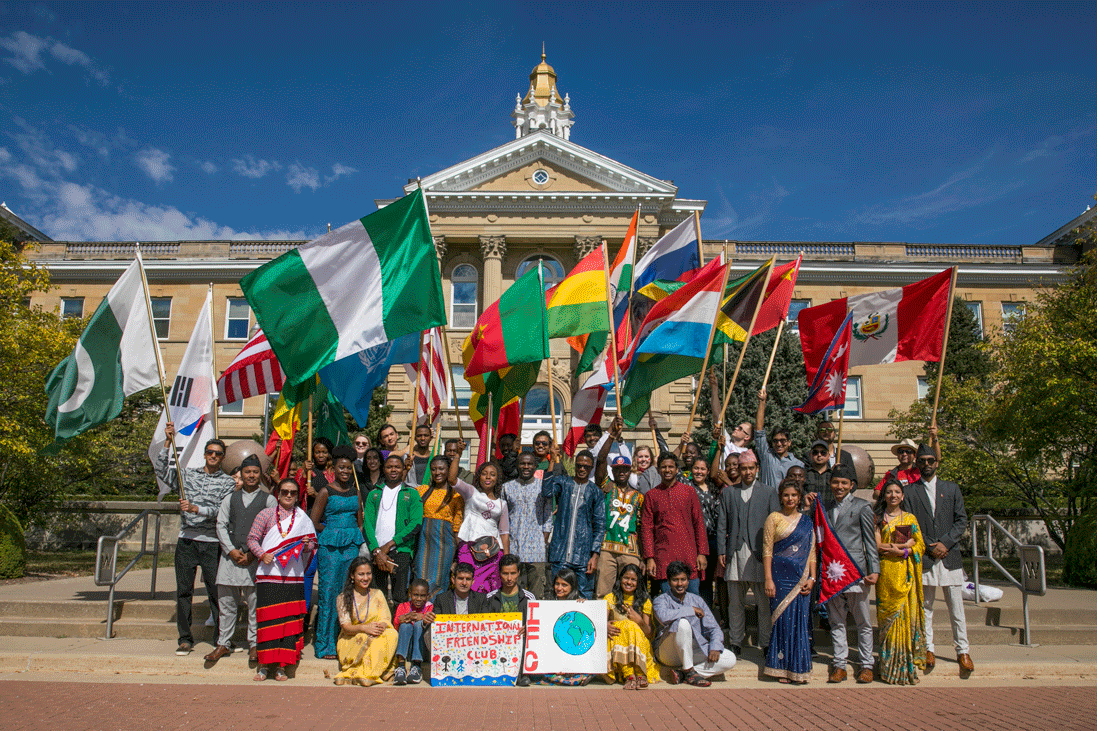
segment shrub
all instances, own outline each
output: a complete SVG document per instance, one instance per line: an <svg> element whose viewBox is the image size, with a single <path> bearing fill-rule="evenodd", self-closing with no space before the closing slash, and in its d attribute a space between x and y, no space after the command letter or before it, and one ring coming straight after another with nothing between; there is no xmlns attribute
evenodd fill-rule
<svg viewBox="0 0 1097 731"><path fill-rule="evenodd" d="M18 520L7 507L0 505L0 579L20 578L25 575L27 556L25 539L23 529Z"/></svg>
<svg viewBox="0 0 1097 731"><path fill-rule="evenodd" d="M1064 562L1063 579L1067 585L1097 588L1097 509L1091 509L1076 520L1067 536L1064 553Z"/></svg>

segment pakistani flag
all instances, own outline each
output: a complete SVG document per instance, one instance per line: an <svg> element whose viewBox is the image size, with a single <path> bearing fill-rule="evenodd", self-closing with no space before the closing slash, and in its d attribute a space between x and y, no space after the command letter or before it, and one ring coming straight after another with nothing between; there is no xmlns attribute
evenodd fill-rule
<svg viewBox="0 0 1097 731"><path fill-rule="evenodd" d="M142 284L140 255L138 254L96 309L71 354L56 367L47 380L45 389L49 397L45 421L55 430L55 441L43 451L56 455L64 441L118 416L125 397L160 383L148 309Z"/></svg>
<svg viewBox="0 0 1097 731"><path fill-rule="evenodd" d="M372 214L288 252L244 277L239 284L291 385L305 381L325 365L401 336L446 323L440 274L421 189Z"/></svg>

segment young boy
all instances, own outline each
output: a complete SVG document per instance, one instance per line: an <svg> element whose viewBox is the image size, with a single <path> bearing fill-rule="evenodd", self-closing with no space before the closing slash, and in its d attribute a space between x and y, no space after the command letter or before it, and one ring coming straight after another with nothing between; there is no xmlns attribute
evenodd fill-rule
<svg viewBox="0 0 1097 731"><path fill-rule="evenodd" d="M429 653L424 651L423 639L430 622L426 617L433 612L433 604L428 601L429 583L423 579L415 579L410 583L409 600L397 606L394 624L398 632L398 644L395 657L396 668L393 680L393 685L418 684L422 679L421 664ZM409 672L405 665L410 658L412 664Z"/></svg>
<svg viewBox="0 0 1097 731"><path fill-rule="evenodd" d="M529 601L536 601L534 594L519 587L519 582L521 562L518 556L511 554L505 554L500 561L500 575L501 587L487 594L488 611L494 613L522 613L524 622ZM520 687L526 687L530 685L530 679L520 671L515 684Z"/></svg>

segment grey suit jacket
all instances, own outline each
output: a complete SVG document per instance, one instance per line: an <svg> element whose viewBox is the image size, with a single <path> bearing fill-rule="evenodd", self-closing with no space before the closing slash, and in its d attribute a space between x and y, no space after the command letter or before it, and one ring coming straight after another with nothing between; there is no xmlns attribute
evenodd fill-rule
<svg viewBox="0 0 1097 731"><path fill-rule="evenodd" d="M832 519L832 529L858 567L865 575L878 574L880 569L879 554L875 538L876 518L871 506L866 500L849 495L841 504L836 521ZM828 518L832 518L833 503L823 505Z"/></svg>
<svg viewBox="0 0 1097 731"><path fill-rule="evenodd" d="M746 504L741 498L741 487L738 485L726 487L720 494L720 507L717 524L717 552L728 557L733 556L744 544L748 545L757 558L761 560L763 549L763 536L765 521L771 513L779 511L779 499L775 488L756 479L750 499Z"/></svg>
<svg viewBox="0 0 1097 731"><path fill-rule="evenodd" d="M933 558L927 549L930 544L940 542L949 550L943 561L944 567L949 570L962 568L962 557L958 543L967 529L968 519L962 494L958 485L938 478L936 484L935 510L931 511L926 492L926 483L920 480L906 487L903 508L913 514L917 520L927 548L923 561L924 570L930 570L938 559Z"/></svg>

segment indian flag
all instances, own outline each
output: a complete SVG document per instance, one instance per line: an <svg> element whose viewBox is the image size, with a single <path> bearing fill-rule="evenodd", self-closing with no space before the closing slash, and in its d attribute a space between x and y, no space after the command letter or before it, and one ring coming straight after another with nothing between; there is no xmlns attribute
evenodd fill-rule
<svg viewBox="0 0 1097 731"><path fill-rule="evenodd" d="M548 337L553 338L564 338L609 329L605 264L605 241L601 245L584 257L561 282L547 292L546 298Z"/></svg>
<svg viewBox="0 0 1097 731"><path fill-rule="evenodd" d="M80 337L72 353L57 366L46 381L45 389L49 397L45 421L55 430L55 441L44 451L55 454L64 441L118 416L125 397L160 384L160 376L155 355L149 311L142 284L141 260L139 253L98 306Z"/></svg>
<svg viewBox="0 0 1097 731"><path fill-rule="evenodd" d="M440 274L421 189L379 210L288 252L244 277L240 285L290 384L300 384L321 368L342 358L417 331L446 323Z"/></svg>

